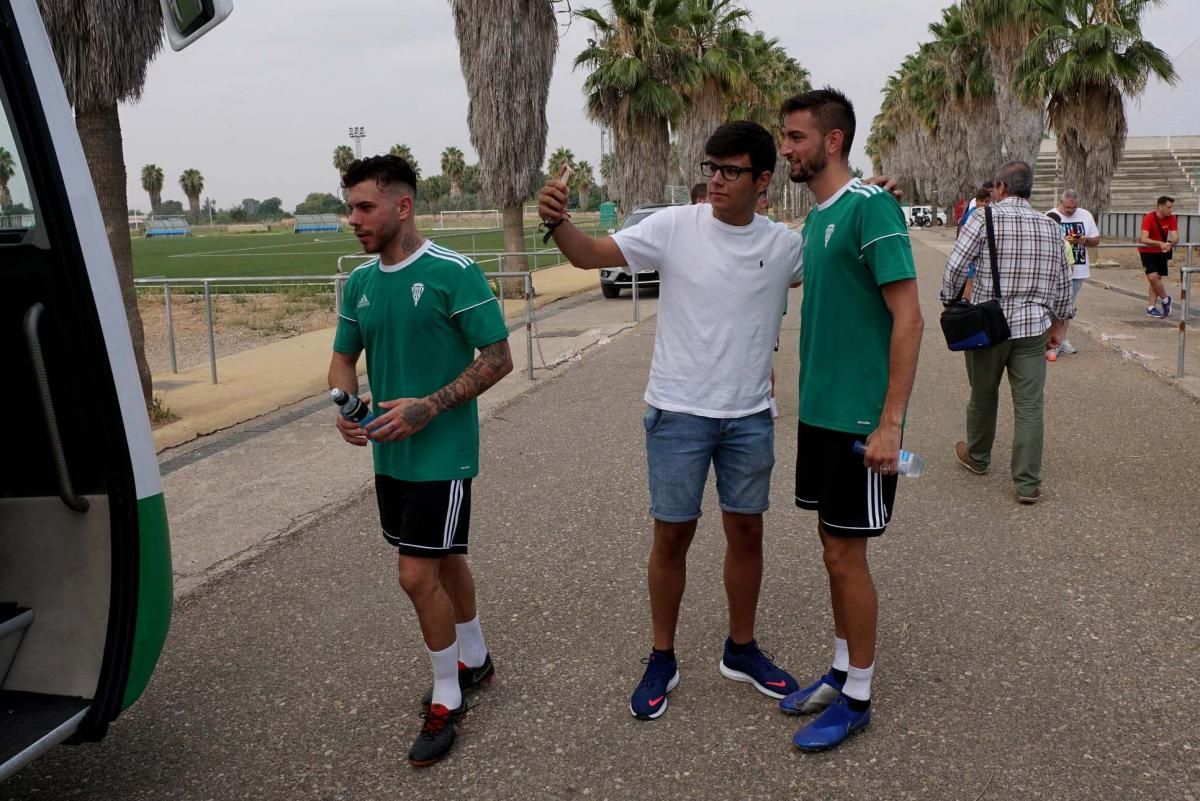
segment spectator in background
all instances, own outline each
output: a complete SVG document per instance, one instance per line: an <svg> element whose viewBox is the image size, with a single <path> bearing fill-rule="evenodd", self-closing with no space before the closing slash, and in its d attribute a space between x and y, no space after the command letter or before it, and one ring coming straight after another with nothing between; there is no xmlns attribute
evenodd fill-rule
<svg viewBox="0 0 1200 801"><path fill-rule="evenodd" d="M756 206L755 213L765 217L772 222L776 222L770 215L770 204L768 191L760 192Z"/></svg>
<svg viewBox="0 0 1200 801"><path fill-rule="evenodd" d="M953 218L956 225L956 238L959 231L964 217L967 205L967 200L963 197L960 196L955 203L953 210Z"/></svg>
<svg viewBox="0 0 1200 801"><path fill-rule="evenodd" d="M960 223L960 228L965 225L977 208L987 206L990 202L993 183L987 181L976 193L970 204L964 213ZM973 262L968 266L967 279L964 289L963 299L970 301L973 289L973 278L978 264Z"/></svg>
<svg viewBox="0 0 1200 801"><path fill-rule="evenodd" d="M1090 266L1087 247L1094 247L1100 243L1100 233L1091 213L1079 206L1080 199L1078 192L1072 189L1068 189L1062 193L1058 206L1046 213L1049 217L1059 223L1065 239L1071 250L1069 261L1073 265L1072 286L1072 306L1074 307L1084 281L1090 277ZM1056 351L1047 351L1047 357L1053 361L1058 355L1076 353L1077 349L1066 339L1064 330L1064 339Z"/></svg>
<svg viewBox="0 0 1200 801"><path fill-rule="evenodd" d="M690 192L690 204L693 205L707 203L707 183L698 183L693 186Z"/></svg>
<svg viewBox="0 0 1200 801"><path fill-rule="evenodd" d="M1168 274L1168 266L1172 255L1173 245L1178 243L1178 222L1173 213L1174 198L1165 195L1158 198L1156 210L1148 212L1143 218L1139 241L1144 246L1138 249L1149 286L1148 305L1145 315L1162 320L1170 316L1172 299L1166 292L1162 281ZM1161 299L1162 311L1156 306Z"/></svg>
<svg viewBox="0 0 1200 801"><path fill-rule="evenodd" d="M1029 205L1034 173L1026 162L1006 162L998 169L991 206L1001 293L999 300L1011 333L1010 339L987 348L965 352L971 394L966 417L966 440L955 443L955 455L964 467L978 476L988 472L996 430L1000 382L1006 371L1013 396L1014 420L1011 472L1019 504L1034 504L1041 498L1041 471L1044 437L1044 392L1047 345L1056 349L1072 314L1070 278L1073 270L1066 257L1060 228ZM997 298L989 261L985 213L976 214L965 224L946 265L940 298L944 304L953 301L971 263L979 262L973 303Z"/></svg>

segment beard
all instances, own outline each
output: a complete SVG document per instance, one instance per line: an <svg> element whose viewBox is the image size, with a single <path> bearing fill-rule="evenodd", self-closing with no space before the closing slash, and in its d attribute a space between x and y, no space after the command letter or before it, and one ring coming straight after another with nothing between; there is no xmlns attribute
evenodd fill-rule
<svg viewBox="0 0 1200 801"><path fill-rule="evenodd" d="M797 163L789 163L789 179L796 183L807 183L824 170L828 162L828 158L823 150L810 159L804 159Z"/></svg>

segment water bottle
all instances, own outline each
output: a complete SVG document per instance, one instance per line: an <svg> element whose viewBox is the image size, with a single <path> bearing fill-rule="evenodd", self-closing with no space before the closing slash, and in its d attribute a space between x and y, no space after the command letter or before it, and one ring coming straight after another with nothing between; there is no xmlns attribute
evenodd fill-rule
<svg viewBox="0 0 1200 801"><path fill-rule="evenodd" d="M910 451L900 450L897 465L897 473L911 478L919 477L924 472L925 462L923 457ZM857 440L853 446L853 450L856 454L863 455L866 451L865 443Z"/></svg>
<svg viewBox="0 0 1200 801"><path fill-rule="evenodd" d="M339 413L346 419L357 424L361 427L365 426L376 418L370 411L369 405L358 397L348 393L339 388L335 388L331 390L331 398L338 407Z"/></svg>

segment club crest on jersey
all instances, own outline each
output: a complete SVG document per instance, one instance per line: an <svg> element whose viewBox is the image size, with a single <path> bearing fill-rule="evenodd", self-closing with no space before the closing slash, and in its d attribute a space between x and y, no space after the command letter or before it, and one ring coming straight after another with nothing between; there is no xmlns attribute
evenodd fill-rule
<svg viewBox="0 0 1200 801"><path fill-rule="evenodd" d="M418 282L412 285L412 295L414 307L418 305L419 301L423 294L425 288L423 283Z"/></svg>
<svg viewBox="0 0 1200 801"><path fill-rule="evenodd" d="M825 235L824 239L825 247L827 247L831 238L834 233L836 228L835 224L829 224L825 231Z"/></svg>

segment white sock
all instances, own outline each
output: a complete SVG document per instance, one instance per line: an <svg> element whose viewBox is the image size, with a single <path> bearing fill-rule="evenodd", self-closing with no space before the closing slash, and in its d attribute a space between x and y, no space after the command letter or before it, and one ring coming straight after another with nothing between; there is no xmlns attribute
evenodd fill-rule
<svg viewBox="0 0 1200 801"><path fill-rule="evenodd" d="M465 666L475 668L483 665L488 654L482 632L479 616L466 623L456 624L456 628L459 650L459 659Z"/></svg>
<svg viewBox="0 0 1200 801"><path fill-rule="evenodd" d="M847 640L835 637L834 656L832 666L832 670L848 671L849 666L848 647Z"/></svg>
<svg viewBox="0 0 1200 801"><path fill-rule="evenodd" d="M454 643L446 649L439 651L429 650L434 676L432 703L441 705L451 710L457 709L462 703L462 696L458 681L458 644Z"/></svg>
<svg viewBox="0 0 1200 801"><path fill-rule="evenodd" d="M868 667L858 668L849 665L848 672L848 677L842 691L847 697L865 702L870 700L871 687L874 665Z"/></svg>

